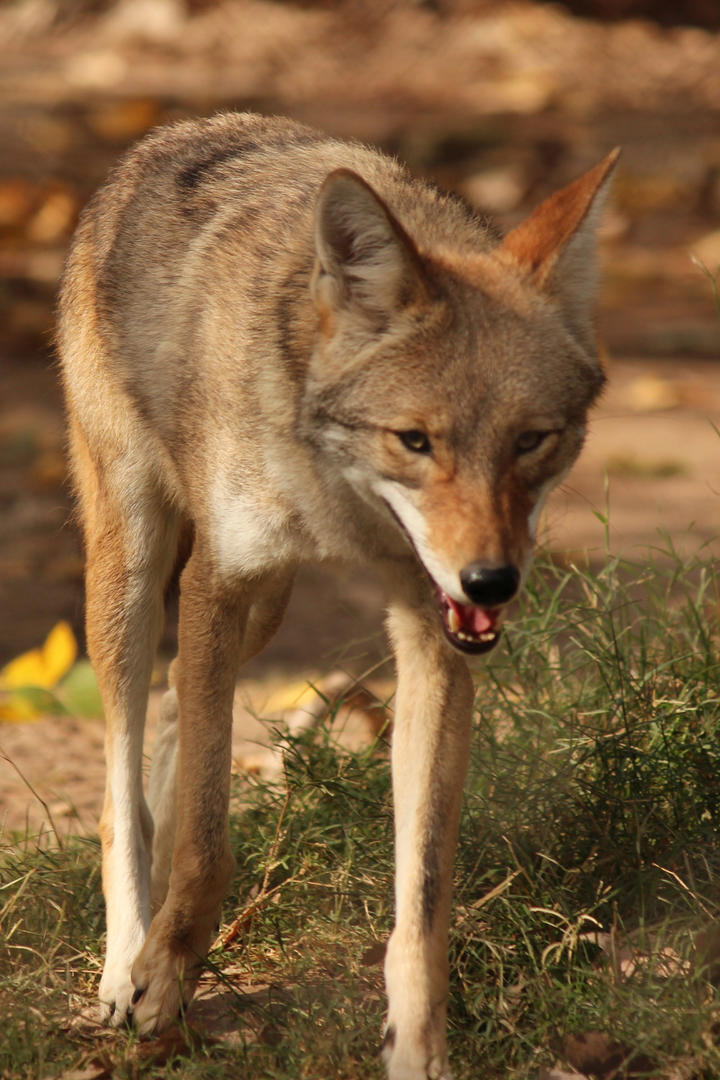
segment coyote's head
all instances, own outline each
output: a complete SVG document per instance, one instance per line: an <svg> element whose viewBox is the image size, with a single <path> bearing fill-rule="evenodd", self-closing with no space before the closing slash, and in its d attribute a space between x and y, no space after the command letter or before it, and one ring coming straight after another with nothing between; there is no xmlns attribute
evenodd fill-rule
<svg viewBox="0 0 720 1080"><path fill-rule="evenodd" d="M466 652L484 652L497 643L503 607L513 598L530 563L538 517L548 492L566 474L582 447L587 411L603 383L592 331L594 227L617 153L612 154L578 181L554 195L495 247L478 221L438 195L425 216L404 202L392 208L361 178L349 170L334 171L322 186L317 205L313 292L320 322L304 403L305 428L319 452L327 456L358 493L404 533L433 584L446 635L455 647Z"/></svg>

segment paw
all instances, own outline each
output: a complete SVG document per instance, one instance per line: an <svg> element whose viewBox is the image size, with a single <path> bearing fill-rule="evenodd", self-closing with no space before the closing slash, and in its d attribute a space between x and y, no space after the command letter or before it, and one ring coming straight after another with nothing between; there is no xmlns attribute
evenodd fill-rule
<svg viewBox="0 0 720 1080"><path fill-rule="evenodd" d="M130 974L130 963L110 965L106 963L99 988L100 1010L100 1017L102 1022L109 1023L114 1027L119 1027L128 1022L132 1014L132 1000L135 989Z"/></svg>
<svg viewBox="0 0 720 1080"><path fill-rule="evenodd" d="M133 1024L140 1034L147 1035L163 1031L173 1024L181 1015L192 996L200 973L201 963L194 957L179 949L168 949L162 954L157 950L154 955L141 955L132 969L134 988L131 1002Z"/></svg>
<svg viewBox="0 0 720 1080"><path fill-rule="evenodd" d="M210 942L210 932L192 934L192 945L187 944L187 936L180 940L173 934L163 930L162 918L159 916L132 968L132 982L134 986L131 1002L134 1026L141 1034L146 1035L164 1030L176 1021L192 998Z"/></svg>
<svg viewBox="0 0 720 1080"><path fill-rule="evenodd" d="M394 1026L388 1025L383 1042L383 1057L386 1065L388 1080L453 1080L444 1050L438 1053L429 1052L424 1040L411 1038L399 1039Z"/></svg>
<svg viewBox="0 0 720 1080"><path fill-rule="evenodd" d="M388 1080L453 1080L447 1061L434 1058L427 1062L414 1064L408 1061L395 1063L391 1062L387 1064L387 1070Z"/></svg>

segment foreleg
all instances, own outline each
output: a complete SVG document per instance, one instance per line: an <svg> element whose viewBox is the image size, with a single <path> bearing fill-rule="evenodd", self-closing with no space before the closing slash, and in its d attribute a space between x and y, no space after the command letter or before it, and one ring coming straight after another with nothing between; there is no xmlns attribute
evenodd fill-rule
<svg viewBox="0 0 720 1080"><path fill-rule="evenodd" d="M392 751L396 860L396 923L387 948L385 972L389 1004L384 1050L390 1080L448 1080L450 1075L447 1061L445 1027L448 986L448 937L453 865L470 741L473 687L465 661L445 642L432 604L415 605L402 601L391 608L389 627L397 660L398 682Z"/></svg>

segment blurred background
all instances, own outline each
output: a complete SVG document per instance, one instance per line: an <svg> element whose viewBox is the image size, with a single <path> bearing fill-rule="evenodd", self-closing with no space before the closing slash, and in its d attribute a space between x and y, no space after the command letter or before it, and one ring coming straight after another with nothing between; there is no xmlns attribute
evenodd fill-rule
<svg viewBox="0 0 720 1080"><path fill-rule="evenodd" d="M693 581L714 581L720 541L720 0L157 0L0 0L0 847L9 877L3 899L12 977L4 977L7 1047L31 1046L44 1075L62 1068L54 1047L73 1042L74 1078L144 1074L152 1059L116 1051L66 1005L81 1003L94 967L98 913L90 861L35 860L25 836L95 832L104 783L102 706L84 649L82 555L65 462L62 405L53 341L54 305L65 254L81 209L126 148L157 124L231 109L287 114L331 133L375 143L510 227L619 144L624 150L599 242L603 274L597 327L609 382L579 464L547 508L543 544L559 566L607 567L607 549L639 562L641 573L618 573L618 589L588 589L585 610L632 612L649 636L619 634L615 669L603 665L622 617L594 642L592 617L569 655L598 663L603 684L571 671L588 692L549 693L549 684L564 687L555 658L585 613L562 616L559 638L536 635L543 618L512 622L493 659L477 666L479 747L487 750L489 770L470 805L469 828L489 827L490 843L472 836L462 861L471 874L458 919L475 940L459 950L464 1020L529 1054L556 1030L553 1012L579 1026L597 1014L600 936L609 940L608 1030L618 1034L664 1025L679 1054L664 1076L712 1075L718 1011L674 951L685 912L717 911L717 799L709 793L718 758L712 643L719 616L717 579L690 609L701 633L682 636L683 619L663 618ZM284 1041L286 1015L301 1041L311 1022L324 1046L333 1030L352 1051L366 1044L342 1024L357 1006L378 1017L368 957L339 952L338 926L363 933L357 882L373 937L382 931L386 900L366 902L365 862L325 824L339 804L380 827L377 777L360 800L360 781L342 768L289 784L272 846L243 864L246 884L268 858L259 900L274 898L276 867L300 890L282 897L286 909L311 896L331 935L325 953L314 947L315 919L302 920L298 938L273 906L272 939L252 934L264 958L254 978L270 984L267 1010L246 996L237 1048ZM338 695L345 702L328 728L340 745L381 751L391 713L392 673L381 633L382 594L369 572L307 569L301 574L284 626L236 691L233 771L280 779L283 758L270 747L273 720L296 732ZM625 951L622 907L642 910L656 880L655 911L667 903L670 950ZM175 628L172 609L150 697L147 750L151 745ZM306 891L326 888L326 862L312 861L327 837L329 851L348 852L338 893ZM522 867L527 883L500 914L481 906L512 883ZM231 1061L214 1035L197 1044L215 1072ZM564 959L576 956L586 999L572 997ZM532 659L488 694L488 682L520 654ZM262 827L253 809L250 837L266 838L274 832L275 808ZM281 824L293 790L292 816L314 823L291 833ZM677 1000L653 977L683 972ZM249 968L245 957L226 971L244 988ZM327 1025L315 1005L332 1000L339 1026ZM632 1073L660 1076L643 1056L643 1040ZM708 1050L694 1062L687 1056L693 1030ZM708 624L712 629L696 665L687 662ZM346 997L341 985L349 971L363 998ZM619 1075L610 1051L594 1075ZM611 934L594 933L612 903ZM163 1075L179 1074L170 1042ZM557 941L524 954L519 941ZM531 849L541 853L536 877L528 876ZM506 882L486 891L511 856ZM673 662L654 656L659 633ZM654 581L666 607L647 604ZM241 811L249 784L233 787ZM311 967L296 966L301 951L313 955ZM574 572L566 596L583 589ZM39 968L14 960L40 956Z"/></svg>
<svg viewBox="0 0 720 1080"><path fill-rule="evenodd" d="M63 260L80 209L126 147L156 124L228 108L287 114L331 132L375 143L511 226L545 196L589 167L615 145L623 145L621 168L601 236L604 273L599 332L611 380L580 465L547 513L546 540L556 557L602 559L607 485L612 549L639 554L665 529L683 551L713 544L720 516L720 326L712 277L720 264L720 8L714 0L581 0L565 4L464 0L51 0L6 0L0 7L0 663L41 642L57 620L67 619L82 642L82 557L67 484L61 403L52 342L55 295ZM347 575L337 589L313 571L302 578L286 628L266 662L298 669L349 636L358 638L378 624L379 594L372 579Z"/></svg>

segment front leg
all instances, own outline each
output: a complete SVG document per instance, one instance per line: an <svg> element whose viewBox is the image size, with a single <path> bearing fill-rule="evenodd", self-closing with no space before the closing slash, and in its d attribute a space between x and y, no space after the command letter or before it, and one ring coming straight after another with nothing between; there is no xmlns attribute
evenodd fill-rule
<svg viewBox="0 0 720 1080"><path fill-rule="evenodd" d="M176 671L179 736L177 779L177 821L173 859L167 896L153 921L146 941L133 966L135 1026L144 1033L167 1026L192 996L219 917L220 906L234 868L227 827L231 757L232 703L248 601L242 593L222 585L198 547L193 553L182 575L179 629L179 653Z"/></svg>
<svg viewBox="0 0 720 1080"><path fill-rule="evenodd" d="M388 623L397 661L398 683L392 750L396 856L396 923L388 945L385 973L389 1004L384 1047L389 1080L449 1080L445 1030L448 972L447 952L453 864L469 750L474 687L465 661L445 642L432 601L415 605L405 601L392 605Z"/></svg>

